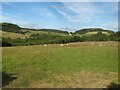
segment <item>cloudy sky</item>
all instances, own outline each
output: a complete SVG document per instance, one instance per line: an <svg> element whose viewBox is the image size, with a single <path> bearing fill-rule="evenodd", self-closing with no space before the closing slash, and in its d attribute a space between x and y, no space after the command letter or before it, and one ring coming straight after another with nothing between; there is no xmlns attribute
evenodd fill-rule
<svg viewBox="0 0 120 90"><path fill-rule="evenodd" d="M2 11L0 14L0 18L1 22L9 22L17 24L23 27L36 28L49 28L62 29L70 31L75 31L76 29L87 28L97 27L117 31L118 24L117 26L118 20L118 3L116 2L76 2L30 2L8 2L2 2Z"/></svg>

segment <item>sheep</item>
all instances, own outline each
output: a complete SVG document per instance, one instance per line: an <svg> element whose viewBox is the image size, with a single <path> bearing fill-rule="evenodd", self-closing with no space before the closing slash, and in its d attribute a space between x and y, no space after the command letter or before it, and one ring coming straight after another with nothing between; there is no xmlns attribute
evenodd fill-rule
<svg viewBox="0 0 120 90"><path fill-rule="evenodd" d="M46 47L48 45L45 44L44 46Z"/></svg>
<svg viewBox="0 0 120 90"><path fill-rule="evenodd" d="M99 45L102 46L102 44Z"/></svg>
<svg viewBox="0 0 120 90"><path fill-rule="evenodd" d="M63 47L63 44L61 44L61 47Z"/></svg>
<svg viewBox="0 0 120 90"><path fill-rule="evenodd" d="M69 32L69 36L72 36L71 32L70 34Z"/></svg>
<svg viewBox="0 0 120 90"><path fill-rule="evenodd" d="M69 44L65 44L68 46L69 46Z"/></svg>

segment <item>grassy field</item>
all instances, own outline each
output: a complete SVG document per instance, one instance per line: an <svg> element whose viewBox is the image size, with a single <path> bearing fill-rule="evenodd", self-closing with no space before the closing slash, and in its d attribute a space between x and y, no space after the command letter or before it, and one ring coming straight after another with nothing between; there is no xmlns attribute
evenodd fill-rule
<svg viewBox="0 0 120 90"><path fill-rule="evenodd" d="M24 40L25 37L29 37L29 35L25 34L27 35L15 33L2 31L0 29L0 33L3 35L0 37L9 38L13 38L11 39L18 38L23 38Z"/></svg>
<svg viewBox="0 0 120 90"><path fill-rule="evenodd" d="M33 34L45 34L56 35L65 36L69 36L69 35L64 33L50 32L51 33L44 31L36 31L28 30L29 32L25 34L21 34L9 32L7 32L0 30L0 34L2 34L2 36L0 36L0 37L9 38L15 39L16 38L21 38L25 39L23 38L28 37ZM91 31L93 32L89 32L85 34L75 34L78 36L89 36L99 33L96 31ZM106 32L103 31L102 33L106 35L110 35L110 33Z"/></svg>
<svg viewBox="0 0 120 90"><path fill-rule="evenodd" d="M77 34L77 36L90 36L98 33L98 31L91 31L93 32L89 32L85 34ZM103 31L102 30L102 34L109 35L110 35L110 33Z"/></svg>
<svg viewBox="0 0 120 90"><path fill-rule="evenodd" d="M0 35L0 37L9 38L15 39L16 38L20 38L25 39L23 38L28 37L33 34L49 34L48 32L44 31L34 31L30 30L32 31L29 30L29 32L24 34L15 33L11 32L7 32L0 30L0 34L3 34L1 35L3 36ZM57 35L64 36L68 36L68 34L63 33L51 32L50 31L50 35Z"/></svg>
<svg viewBox="0 0 120 90"><path fill-rule="evenodd" d="M106 87L112 83L117 83L118 77L118 46L117 42L94 42L94 44L91 43L93 42L82 42L80 43L70 43L69 46L65 45L62 47L58 44L47 45L46 48L44 45L26 46L6 47L2 47L3 53L2 59L3 61L3 72L7 74L12 78L13 77L14 79L10 81L9 79L5 78L8 83L3 87L40 87L44 88L57 87L76 87L85 88ZM99 45L101 44L102 46Z"/></svg>
<svg viewBox="0 0 120 90"><path fill-rule="evenodd" d="M92 34L97 34L99 32L95 31L92 31L94 32L90 32L86 33L87 36L94 35ZM110 33L103 31L102 30L102 34L109 35L110 35Z"/></svg>

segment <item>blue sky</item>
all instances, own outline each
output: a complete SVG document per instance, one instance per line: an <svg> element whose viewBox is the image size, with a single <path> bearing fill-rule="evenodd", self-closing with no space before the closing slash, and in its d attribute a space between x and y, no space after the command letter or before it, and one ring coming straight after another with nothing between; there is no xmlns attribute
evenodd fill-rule
<svg viewBox="0 0 120 90"><path fill-rule="evenodd" d="M2 2L2 13L0 13L0 20L3 22L9 22L17 24L21 26L21 27L36 28L48 28L61 29L69 31L74 31L83 28L90 28L94 27L108 29L112 30L117 31L118 27L118 3L116 2L76 2L30 2L8 2Z"/></svg>

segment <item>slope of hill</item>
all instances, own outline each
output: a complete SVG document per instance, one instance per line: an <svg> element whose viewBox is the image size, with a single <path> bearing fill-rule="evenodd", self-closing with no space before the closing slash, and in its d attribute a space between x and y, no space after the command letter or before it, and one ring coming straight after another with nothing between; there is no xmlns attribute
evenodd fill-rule
<svg viewBox="0 0 120 90"><path fill-rule="evenodd" d="M10 32L14 32L17 33L22 32L27 30L28 32L28 30L31 31L40 31L53 32L62 33L66 33L67 34L69 32L65 31L64 31L56 29L35 29L23 28L17 25L12 23L8 23L4 22L5 23L0 23L0 29L4 31Z"/></svg>
<svg viewBox="0 0 120 90"><path fill-rule="evenodd" d="M25 37L29 37L34 34L39 34L40 35L44 34L53 35L66 36L68 36L68 34L55 32L51 32L41 31L37 31L29 30L25 32L27 33L24 34L11 32L8 32L0 30L0 32L2 35L0 37L9 38L13 39L18 38L24 39Z"/></svg>
<svg viewBox="0 0 120 90"><path fill-rule="evenodd" d="M2 29L0 33L4 34L1 36L2 40L2 42L5 42L4 46L7 42L7 45L15 46L16 45L32 45L47 44L51 44L68 43L75 42L92 41L118 41L120 40L120 36L119 38L118 35L119 33L108 30L104 30L100 28L93 28L83 29L76 31L70 35L69 34L67 31L58 30L54 29L34 29L22 28L17 25L16 25L9 23L2 23Z"/></svg>
<svg viewBox="0 0 120 90"><path fill-rule="evenodd" d="M0 27L2 31L11 32L24 34L29 32L29 33L33 34L31 33L35 34L39 33L39 34L43 33L47 34L45 33L52 34L64 35L68 34L68 31L64 31L56 29L36 29L22 28L15 24L9 23L0 23ZM73 34L83 36L89 36L95 34L97 34L100 30L102 33L103 34L110 35L116 33L113 31L109 30L105 30L101 28L83 28L85 29L81 29L74 32Z"/></svg>
<svg viewBox="0 0 120 90"><path fill-rule="evenodd" d="M36 29L22 28L17 25L10 23L0 23L0 27L1 29L0 30L2 30L0 33L4 34L3 35L3 37L16 38L24 38L25 36L29 36L28 37L33 34L45 34L56 35L65 36L69 34L67 33L69 32L55 29Z"/></svg>
<svg viewBox="0 0 120 90"><path fill-rule="evenodd" d="M23 29L31 31L41 31L50 32L63 33L68 34L68 32L66 31L64 31L56 29L43 29L45 28L41 29L35 29L23 28Z"/></svg>
<svg viewBox="0 0 120 90"><path fill-rule="evenodd" d="M10 23L0 23L1 28L0 26L0 28L3 30L1 31L12 32L18 33L22 31L20 31L21 29L18 25Z"/></svg>
<svg viewBox="0 0 120 90"><path fill-rule="evenodd" d="M24 39L25 37L29 37L29 35L27 34L23 34L11 32L8 32L0 30L0 32L2 35L0 37L7 38L16 39L14 38L19 38Z"/></svg>
<svg viewBox="0 0 120 90"><path fill-rule="evenodd" d="M100 31L103 33L101 34L110 35L115 33L116 32L109 30L105 30L101 28L88 28L84 29L78 30L74 32L76 35L83 36L90 36L96 34Z"/></svg>

